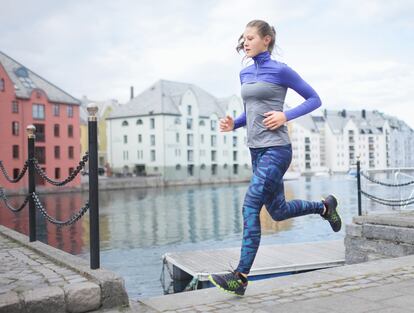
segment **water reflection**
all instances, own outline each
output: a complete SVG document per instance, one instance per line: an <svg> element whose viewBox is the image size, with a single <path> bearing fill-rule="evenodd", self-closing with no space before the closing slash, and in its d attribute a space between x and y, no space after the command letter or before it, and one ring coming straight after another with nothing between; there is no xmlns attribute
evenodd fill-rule
<svg viewBox="0 0 414 313"><path fill-rule="evenodd" d="M244 184L168 187L169 188L105 191L100 193L100 213L101 265L118 273L126 280L127 290L132 298L145 297L162 294L162 288L159 281L161 267L161 256L167 252L201 249L210 249L240 246L242 229L242 205L248 184ZM356 180L350 180L346 177L337 176L333 177L323 177L303 178L285 183L286 199L303 199L316 201L330 193L336 194L339 199L344 224L349 223L357 211ZM274 222L265 209L260 214L263 235L262 244L288 243L321 240L341 239L345 232L333 233L328 224L316 215L306 216L281 222ZM39 240L67 252L88 258L89 246L89 214L70 227L58 227L45 221L38 213L37 222ZM41 195L40 198L50 215L62 220L67 219L86 202L89 194L72 193L55 195ZM28 208L17 214L11 212L0 203L0 223L27 235L28 231ZM379 196L395 198L400 194L408 198L410 190L402 192L394 188L385 188L364 182L363 189ZM383 211L388 209L364 199L362 209L372 211ZM24 197L10 197L11 203L16 207L23 201Z"/></svg>

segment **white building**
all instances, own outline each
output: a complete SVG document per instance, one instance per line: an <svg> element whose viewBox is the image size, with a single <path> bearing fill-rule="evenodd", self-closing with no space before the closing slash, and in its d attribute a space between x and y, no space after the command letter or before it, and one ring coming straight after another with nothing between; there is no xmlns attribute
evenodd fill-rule
<svg viewBox="0 0 414 313"><path fill-rule="evenodd" d="M377 111L368 111L364 110L358 111L330 111L324 110L325 128L325 147L327 166L334 172L344 172L355 166L358 155L360 158L362 168L380 169L391 167L406 167L414 165L414 158L412 154L413 138L413 130L401 121Z"/></svg>
<svg viewBox="0 0 414 313"><path fill-rule="evenodd" d="M289 125L289 131L292 144L292 150L293 154L292 157L291 170L302 173L312 173L316 172L327 171L324 160L325 160L325 156L321 140L323 134L323 130L320 123L320 118L309 115L305 115L296 119L291 123Z"/></svg>
<svg viewBox="0 0 414 313"><path fill-rule="evenodd" d="M108 160L114 172L133 173L140 175L162 175L165 180L186 180L205 181L228 180L245 180L251 176L250 155L245 143L246 139L245 129L241 129L231 132L221 133L218 126L220 118L226 115L237 116L242 112L243 106L240 99L235 96L224 99L218 99L195 85L164 80L160 80L126 104L113 110L107 120Z"/></svg>

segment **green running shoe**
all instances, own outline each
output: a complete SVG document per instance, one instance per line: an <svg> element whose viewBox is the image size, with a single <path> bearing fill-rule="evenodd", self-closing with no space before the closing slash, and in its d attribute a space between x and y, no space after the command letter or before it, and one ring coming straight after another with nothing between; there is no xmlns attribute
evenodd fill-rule
<svg viewBox="0 0 414 313"><path fill-rule="evenodd" d="M247 287L248 283L247 279L243 277L237 272L233 271L226 274L212 274L208 277L211 282L217 287L221 290L229 293L238 295L243 296Z"/></svg>
<svg viewBox="0 0 414 313"><path fill-rule="evenodd" d="M337 209L338 203L336 197L332 195L329 195L329 196L322 200L323 203L326 209L326 210L325 214L321 216L329 222L334 232L336 232L340 231L341 227L342 224L340 215L338 213Z"/></svg>

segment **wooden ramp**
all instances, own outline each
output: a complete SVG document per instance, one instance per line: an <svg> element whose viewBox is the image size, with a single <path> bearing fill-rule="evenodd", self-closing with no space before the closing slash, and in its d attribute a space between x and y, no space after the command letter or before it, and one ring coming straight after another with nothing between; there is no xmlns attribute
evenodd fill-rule
<svg viewBox="0 0 414 313"><path fill-rule="evenodd" d="M268 245L260 246L252 269L249 276L276 274L279 273L292 272L316 269L339 266L344 264L345 258L345 250L343 240L329 241L291 244L275 245ZM199 281L207 281L209 273L221 273L228 272L231 266L236 267L240 254L240 248L194 251L174 253L166 253L163 257L164 262L175 267L174 270L180 270L187 273L193 277L197 277Z"/></svg>

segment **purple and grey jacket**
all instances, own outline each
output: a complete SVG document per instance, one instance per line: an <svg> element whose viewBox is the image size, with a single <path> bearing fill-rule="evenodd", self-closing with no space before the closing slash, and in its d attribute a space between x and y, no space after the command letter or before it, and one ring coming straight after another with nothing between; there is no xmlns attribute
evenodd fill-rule
<svg viewBox="0 0 414 313"><path fill-rule="evenodd" d="M298 106L284 112L288 121L306 114L321 106L321 101L318 95L312 87L308 84L293 70L285 64L271 59L268 51L259 54L253 57L254 63L240 71L241 93L244 105L244 111L240 116L235 119L234 129L247 125L247 147L254 148L276 146L289 144L290 140L288 135L287 126L282 126L274 130L269 130L263 125L264 113L270 111L283 111L284 104L287 88L293 89L306 100Z"/></svg>

